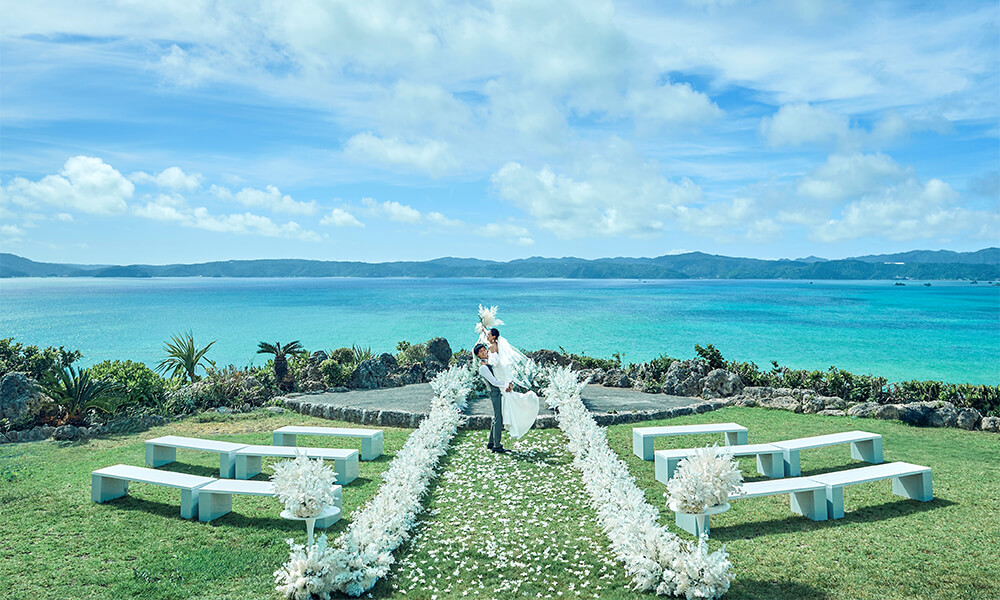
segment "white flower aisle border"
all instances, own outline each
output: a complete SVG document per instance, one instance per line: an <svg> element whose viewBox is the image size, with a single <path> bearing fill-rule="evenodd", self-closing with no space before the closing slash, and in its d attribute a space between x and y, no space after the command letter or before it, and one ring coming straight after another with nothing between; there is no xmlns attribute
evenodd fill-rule
<svg viewBox="0 0 1000 600"><path fill-rule="evenodd" d="M421 500L427 490L440 459L446 452L459 424L460 415L472 386L473 373L468 368L456 366L438 375L431 383L435 393L428 416L409 437L383 476L383 483L376 494L365 507L352 515L352 522L329 548L325 534L313 546L296 545L290 540L290 559L275 574L276 590L287 598L306 600L313 597L328 599L335 591L357 597L372 588L379 579L385 577L394 561L392 552L408 538L421 508Z"/></svg>
<svg viewBox="0 0 1000 600"><path fill-rule="evenodd" d="M576 373L567 367L551 369L548 375L550 382L544 393L547 404L558 407L557 421L568 439L568 448L575 458L574 465L581 471L584 484L602 526L610 541L612 550L622 563L638 590L693 599L720 597L727 592L733 579L730 562L724 548L713 553L708 553L707 540L703 537L696 544L682 540L658 523L659 512L646 502L643 492L637 486L626 465L608 445L605 430L596 423L582 403L580 396L586 382L579 382Z"/></svg>

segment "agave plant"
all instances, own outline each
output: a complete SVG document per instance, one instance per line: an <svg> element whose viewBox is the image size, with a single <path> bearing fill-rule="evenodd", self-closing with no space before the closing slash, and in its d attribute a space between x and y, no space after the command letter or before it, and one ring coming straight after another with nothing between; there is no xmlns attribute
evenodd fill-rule
<svg viewBox="0 0 1000 600"><path fill-rule="evenodd" d="M265 342L259 342L258 354L274 354L273 368L277 384L282 391L290 391L293 386L293 382L288 375L288 366L287 357L290 355L300 354L306 351L297 340L284 345L279 342L272 344Z"/></svg>
<svg viewBox="0 0 1000 600"><path fill-rule="evenodd" d="M163 347L168 356L158 364L156 371L161 372L171 371L171 378L188 378L192 384L200 378L196 374L196 370L199 365L207 371L208 367L214 367L215 363L204 356L215 342L215 340L199 350L195 345L192 332L181 334L175 334Z"/></svg>
<svg viewBox="0 0 1000 600"><path fill-rule="evenodd" d="M84 412L90 409L96 409L106 412L112 412L116 404L114 394L120 389L117 384L103 380L91 378L91 373L89 369L76 370L73 366L67 366L56 372L54 376L46 383L45 388L49 395L57 401L65 412L63 419L67 423L80 421Z"/></svg>
<svg viewBox="0 0 1000 600"><path fill-rule="evenodd" d="M356 366L365 360L371 359L375 357L375 355L370 347L363 347L352 345L351 349L353 354L352 364Z"/></svg>

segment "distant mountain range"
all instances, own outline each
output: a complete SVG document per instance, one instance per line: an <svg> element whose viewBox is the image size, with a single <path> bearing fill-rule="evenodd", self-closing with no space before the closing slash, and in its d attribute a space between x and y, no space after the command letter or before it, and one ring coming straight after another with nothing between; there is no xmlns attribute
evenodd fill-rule
<svg viewBox="0 0 1000 600"><path fill-rule="evenodd" d="M1000 248L992 247L973 252L921 251L830 260L813 256L792 260L765 260L714 255L697 252L648 258L623 257L596 259L534 257L503 262L464 258L441 258L427 261L371 263L347 261L322 261L293 259L241 260L192 264L155 265L87 265L40 263L12 254L0 253L0 277L374 277L580 278L585 279L808 279L827 280L908 279L931 280L951 279L1000 280Z"/></svg>

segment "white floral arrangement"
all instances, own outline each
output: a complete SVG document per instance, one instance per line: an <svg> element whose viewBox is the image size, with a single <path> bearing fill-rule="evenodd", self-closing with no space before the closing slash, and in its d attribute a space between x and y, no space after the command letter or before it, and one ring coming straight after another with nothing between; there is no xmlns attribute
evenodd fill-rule
<svg viewBox="0 0 1000 600"><path fill-rule="evenodd" d="M646 502L644 494L637 486L626 465L608 445L605 430L597 425L579 398L584 385L570 368L550 370L550 385L545 391L546 403L559 408L557 419L568 440L568 448L574 455L574 466L582 472L584 484L599 521L611 544L611 548L632 578L636 589L685 598L689 600L720 597L727 592L734 577L725 547L710 554L706 538L702 537L697 543L685 542L658 523L659 512Z"/></svg>
<svg viewBox="0 0 1000 600"><path fill-rule="evenodd" d="M296 459L280 462L274 465L274 472L270 479L273 483L278 497L292 515L305 518L315 517L336 502L336 473L320 459L311 460L303 454L297 454Z"/></svg>
<svg viewBox="0 0 1000 600"><path fill-rule="evenodd" d="M391 553L408 538L421 508L421 502L439 463L457 430L461 416L459 406L463 404L471 390L473 374L468 368L456 366L439 374L431 383L436 394L428 416L410 436L382 477L383 482L375 496L359 511L351 515L352 521L331 547L303 549L293 546L289 562L274 573L278 585L276 589L288 598L300 599L295 594L302 590L309 590L308 595L327 600L335 591L357 597L372 588L379 579L385 577L395 560Z"/></svg>
<svg viewBox="0 0 1000 600"><path fill-rule="evenodd" d="M496 328L505 323L496 316L498 310L498 306L486 307L479 305L478 311L479 321L475 328L476 332L481 335L485 334L492 328Z"/></svg>
<svg viewBox="0 0 1000 600"><path fill-rule="evenodd" d="M726 503L731 493L737 492L741 489L743 478L741 471L731 452L714 445L709 447L697 449L691 456L680 461L675 475L667 484L669 508L677 513L702 514L708 509Z"/></svg>

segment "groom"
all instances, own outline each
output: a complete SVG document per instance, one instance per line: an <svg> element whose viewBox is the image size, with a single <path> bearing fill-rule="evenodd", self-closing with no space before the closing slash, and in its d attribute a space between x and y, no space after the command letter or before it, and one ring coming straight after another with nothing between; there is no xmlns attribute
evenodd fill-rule
<svg viewBox="0 0 1000 600"><path fill-rule="evenodd" d="M512 384L508 382L501 382L496 378L493 368L488 359L489 355L488 348L485 344L479 343L474 348L473 353L480 359L479 373L486 382L488 387L494 415L487 446L488 449L498 453L504 453L509 451L502 446L501 438L503 423L502 411L501 388L508 392L512 390Z"/></svg>

